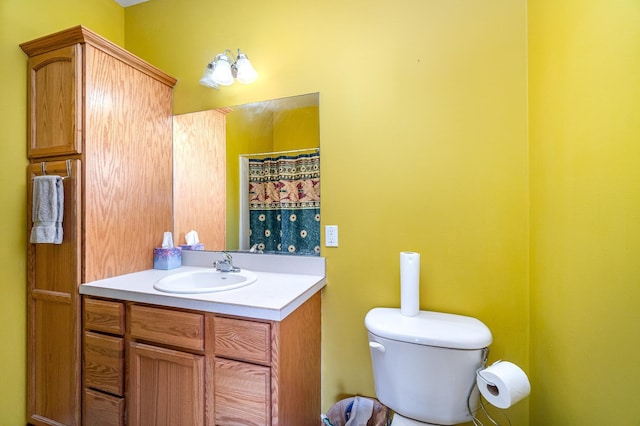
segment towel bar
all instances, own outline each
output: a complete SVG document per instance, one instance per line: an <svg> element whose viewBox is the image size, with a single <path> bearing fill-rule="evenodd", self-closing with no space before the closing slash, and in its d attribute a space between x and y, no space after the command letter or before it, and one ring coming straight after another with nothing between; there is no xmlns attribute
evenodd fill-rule
<svg viewBox="0 0 640 426"><path fill-rule="evenodd" d="M72 176L71 172L72 168L72 164L71 159L67 159L66 162L66 167L67 175L62 177L63 180ZM41 162L41 169L42 175L46 175L47 174L46 167L47 162Z"/></svg>

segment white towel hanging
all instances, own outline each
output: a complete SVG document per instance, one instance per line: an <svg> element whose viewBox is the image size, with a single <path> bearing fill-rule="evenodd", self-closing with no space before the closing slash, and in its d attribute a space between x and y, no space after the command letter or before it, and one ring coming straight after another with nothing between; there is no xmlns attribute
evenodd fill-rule
<svg viewBox="0 0 640 426"><path fill-rule="evenodd" d="M62 177L55 175L34 176L33 183L33 197L32 216L33 226L31 231L30 240L31 243L45 243L62 244L63 238L63 230L62 225L64 210L64 190Z"/></svg>

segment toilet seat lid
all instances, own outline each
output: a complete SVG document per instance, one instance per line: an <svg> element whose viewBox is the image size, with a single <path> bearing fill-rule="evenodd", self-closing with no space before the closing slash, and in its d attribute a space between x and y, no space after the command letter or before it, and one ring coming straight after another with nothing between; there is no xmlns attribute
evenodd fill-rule
<svg viewBox="0 0 640 426"><path fill-rule="evenodd" d="M368 312L365 318L365 326L369 332L383 338L423 345L447 348L468 350L479 349L489 346L492 342L492 334L486 325L476 318L452 314L428 311L421 311L415 316L403 316L398 308L375 308Z"/></svg>

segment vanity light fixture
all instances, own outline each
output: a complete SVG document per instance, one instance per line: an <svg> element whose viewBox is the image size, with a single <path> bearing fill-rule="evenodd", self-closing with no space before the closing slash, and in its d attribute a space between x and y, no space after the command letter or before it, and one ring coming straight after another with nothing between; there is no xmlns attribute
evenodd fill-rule
<svg viewBox="0 0 640 426"><path fill-rule="evenodd" d="M256 80L258 75L245 54L238 49L237 57L232 52L228 49L217 55L215 59L208 63L203 76L200 80L200 84L212 88L219 89L219 86L228 86L233 84L235 77L241 84L249 84Z"/></svg>

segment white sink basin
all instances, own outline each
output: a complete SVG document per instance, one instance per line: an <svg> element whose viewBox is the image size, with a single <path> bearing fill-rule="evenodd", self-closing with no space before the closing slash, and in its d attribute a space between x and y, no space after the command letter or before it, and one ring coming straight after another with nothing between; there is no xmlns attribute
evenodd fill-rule
<svg viewBox="0 0 640 426"><path fill-rule="evenodd" d="M192 294L193 293L204 293L225 291L242 287L250 284L256 281L257 277L253 272L242 270L238 272L219 272L214 269L202 269L177 273L159 280L154 285L155 289L163 292Z"/></svg>

